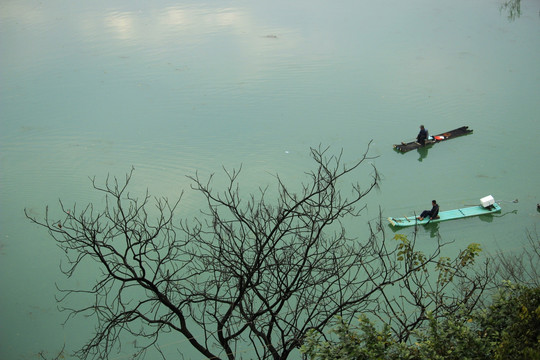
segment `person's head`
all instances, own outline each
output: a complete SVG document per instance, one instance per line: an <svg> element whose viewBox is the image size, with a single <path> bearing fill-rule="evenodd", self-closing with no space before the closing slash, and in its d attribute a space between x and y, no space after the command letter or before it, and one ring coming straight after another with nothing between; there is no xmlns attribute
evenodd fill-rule
<svg viewBox="0 0 540 360"><path fill-rule="evenodd" d="M432 204L435 205L437 204L436 200L432 200Z"/></svg>
<svg viewBox="0 0 540 360"><path fill-rule="evenodd" d="M420 129L424 130L422 129L424 129L424 125L420 125Z"/></svg>

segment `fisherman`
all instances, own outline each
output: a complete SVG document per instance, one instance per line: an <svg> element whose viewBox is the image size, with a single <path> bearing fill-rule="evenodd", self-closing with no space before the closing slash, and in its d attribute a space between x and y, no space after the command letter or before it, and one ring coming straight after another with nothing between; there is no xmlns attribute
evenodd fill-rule
<svg viewBox="0 0 540 360"><path fill-rule="evenodd" d="M428 137L428 131L425 129L424 125L420 125L420 130L417 137L417 142L419 143L423 146L425 146L425 142Z"/></svg>
<svg viewBox="0 0 540 360"><path fill-rule="evenodd" d="M429 216L431 220L437 218L439 211L439 206L436 201L437 200L432 200L432 209L430 210L424 210L421 214L417 219L421 221L425 218Z"/></svg>

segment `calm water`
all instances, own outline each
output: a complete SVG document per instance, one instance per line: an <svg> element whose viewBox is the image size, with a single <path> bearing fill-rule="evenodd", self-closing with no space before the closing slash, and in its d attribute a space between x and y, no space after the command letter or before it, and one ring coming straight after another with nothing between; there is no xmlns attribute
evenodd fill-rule
<svg viewBox="0 0 540 360"><path fill-rule="evenodd" d="M87 177L123 176L133 165L136 169L133 192L149 188L153 195L173 197L190 186L185 174L221 172L221 167L243 167L242 187L248 192L272 181L276 172L295 185L311 167L309 146L327 145L350 161L357 159L371 139L375 164L384 177L380 191L370 194L363 222L350 230L361 239L366 230L365 222L376 217L379 207L385 216L400 216L429 207L431 198L438 199L443 210L474 203L490 193L498 200L519 200L518 204L502 203L504 216L453 221L421 230L419 241L428 251L433 243L432 234L438 231L445 240L455 240L454 250L474 241L488 251L521 249L527 229L533 229L540 218L535 206L540 201L538 136L540 132L540 25L538 1L523 0L523 17L511 23L499 11L500 1L347 1L338 3L321 1L206 1L98 2L3 0L0 5L0 359L35 359L42 349L50 355L65 343L68 351L81 344L93 328L92 320L79 320L64 327L55 303L55 282L66 283L57 269L62 255L48 235L24 219L23 208L40 217L48 203L54 210L60 197L66 204L97 201ZM392 143L413 139L422 123L434 134L468 124L475 134L438 145L426 152L394 153ZM198 210L200 200L188 190L181 211L186 216ZM174 354L178 347L191 358L183 340L165 339L163 347ZM115 358L129 359L129 348ZM367 168L354 181L368 175Z"/></svg>

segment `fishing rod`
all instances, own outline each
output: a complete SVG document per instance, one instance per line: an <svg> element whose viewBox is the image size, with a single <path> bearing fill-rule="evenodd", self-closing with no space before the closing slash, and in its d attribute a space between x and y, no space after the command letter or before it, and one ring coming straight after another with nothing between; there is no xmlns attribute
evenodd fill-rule
<svg viewBox="0 0 540 360"><path fill-rule="evenodd" d="M499 205L501 202L508 203L518 203L519 201L520 200L516 199L511 201L505 200L498 200L496 201Z"/></svg>

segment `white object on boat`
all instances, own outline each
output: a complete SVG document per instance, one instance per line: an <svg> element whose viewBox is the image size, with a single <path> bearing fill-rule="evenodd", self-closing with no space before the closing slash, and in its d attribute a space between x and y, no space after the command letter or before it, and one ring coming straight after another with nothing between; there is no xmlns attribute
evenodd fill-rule
<svg viewBox="0 0 540 360"><path fill-rule="evenodd" d="M486 208L494 204L495 202L493 196L489 195L480 199L480 204L481 202L482 207Z"/></svg>

